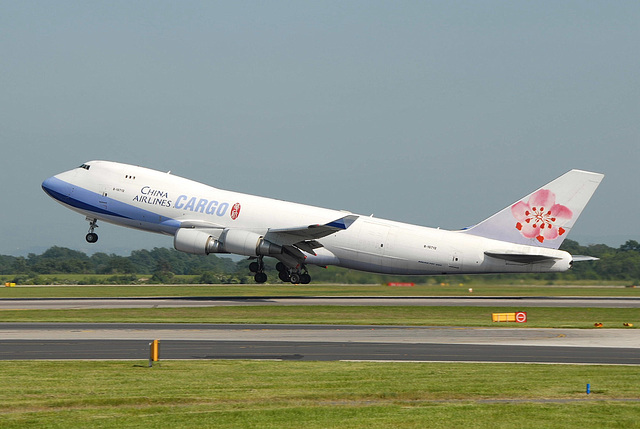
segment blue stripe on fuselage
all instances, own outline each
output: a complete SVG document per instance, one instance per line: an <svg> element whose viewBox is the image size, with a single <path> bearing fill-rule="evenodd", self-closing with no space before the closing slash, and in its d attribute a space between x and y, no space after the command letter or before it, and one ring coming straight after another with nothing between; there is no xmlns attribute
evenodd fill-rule
<svg viewBox="0 0 640 429"><path fill-rule="evenodd" d="M97 201L99 194L89 191L85 189L76 187L64 181L52 177L43 182L42 187L45 192L53 198L65 204L83 211L88 211L94 213L117 217L130 218L121 214L104 209L86 201ZM106 197L99 196L104 199L113 200Z"/></svg>
<svg viewBox="0 0 640 429"><path fill-rule="evenodd" d="M43 190L49 195L62 203L84 212L89 212L100 217L100 215L164 226L173 229L179 228L180 223L174 219L166 217L150 211L142 209L86 189L79 187L51 176L42 183ZM107 209L102 207L106 205Z"/></svg>

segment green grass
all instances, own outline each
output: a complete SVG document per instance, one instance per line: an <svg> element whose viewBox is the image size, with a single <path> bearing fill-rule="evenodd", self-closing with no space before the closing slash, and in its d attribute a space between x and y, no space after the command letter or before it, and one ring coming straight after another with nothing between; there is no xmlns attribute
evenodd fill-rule
<svg viewBox="0 0 640 429"><path fill-rule="evenodd" d="M592 328L595 322L602 322L605 328L623 328L623 323L633 323L635 330L640 324L640 311L636 308L613 309L609 308L501 307L432 307L410 306L235 306L230 307L119 309L25 310L0 310L0 322L71 322L176 323L249 323L340 324L406 325L429 326L513 327L524 328ZM491 321L491 312L510 312L522 310L529 312L527 324L505 323L495 323Z"/></svg>
<svg viewBox="0 0 640 429"><path fill-rule="evenodd" d="M609 427L640 428L640 372L637 367L497 364L217 361L165 361L151 369L146 362L72 362L0 361L0 428L65 428L72 427L117 428L161 427L236 428L440 428L504 428ZM129 309L45 310L0 310L0 322L163 322L384 324L442 326L543 327L592 328L595 321L621 329L624 322L640 325L639 309L367 306L242 306L233 307ZM222 296L469 295L468 287L474 287L473 295L508 296L639 296L639 288L478 285L448 286L435 285L398 288L370 285L341 285L131 286L0 288L0 297ZM526 310L530 318L527 324L491 323L491 312ZM591 383L593 395L584 394L586 383Z"/></svg>
<svg viewBox="0 0 640 429"><path fill-rule="evenodd" d="M412 287L392 287L380 285L341 285L319 284L303 285L275 284L253 285L174 285L76 286L32 286L0 287L0 298L71 297L104 297L207 296L214 297L237 296L598 296L621 297L640 297L640 288L605 285L500 285L491 284L419 285ZM468 292L471 286L473 293Z"/></svg>
<svg viewBox="0 0 640 429"><path fill-rule="evenodd" d="M417 325L430 326L494 326L588 328L601 321L605 328L621 328L623 323L633 323L636 327L640 326L640 312L635 309L564 308L490 307L360 306L238 306L233 307L130 309L20 310L0 310L0 322L151 322L236 323L309 323ZM185 286L165 285L143 286L55 286L0 288L0 298L134 297L175 296L223 297L238 296L501 296L640 296L640 288L631 288L590 285L573 286L517 285L481 285L473 287L473 294L464 286L423 285L412 287L392 287L376 285L333 285L319 284L302 286L286 285L193 285ZM530 319L527 324L499 324L491 322L491 312L527 311Z"/></svg>
<svg viewBox="0 0 640 429"><path fill-rule="evenodd" d="M542 427L639 427L640 373L634 367L491 364L225 361L165 361L153 368L147 368L145 362L39 362L5 361L0 367L0 426L4 428L57 428L80 427L107 428L173 427L278 428L286 427L323 428L436 428L469 427L479 428ZM585 392L586 383L591 383L593 393L588 398Z"/></svg>

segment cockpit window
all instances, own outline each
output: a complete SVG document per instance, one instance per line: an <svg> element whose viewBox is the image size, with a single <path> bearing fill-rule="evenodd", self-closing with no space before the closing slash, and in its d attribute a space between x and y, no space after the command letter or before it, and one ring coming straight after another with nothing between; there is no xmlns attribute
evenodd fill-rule
<svg viewBox="0 0 640 429"><path fill-rule="evenodd" d="M84 168L82 169L88 170L90 169L90 165L85 164L81 164L83 165L79 166L79 168Z"/></svg>

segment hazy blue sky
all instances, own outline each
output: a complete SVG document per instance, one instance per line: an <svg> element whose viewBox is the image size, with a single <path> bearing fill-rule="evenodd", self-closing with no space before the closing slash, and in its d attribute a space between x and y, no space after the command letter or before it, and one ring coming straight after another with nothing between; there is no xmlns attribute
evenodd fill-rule
<svg viewBox="0 0 640 429"><path fill-rule="evenodd" d="M23 255L57 245L80 250L127 254L132 250L173 245L170 238L102 224L96 246L83 241L88 225L82 216L67 210L44 194L39 185L47 177L93 159L120 161L165 170L222 188L430 226L455 229L475 224L573 167L605 173L605 179L569 237L586 244L603 242L617 247L629 238L640 239L639 215L640 107L640 1L319 1L218 2L212 1L20 1L0 1L0 121L2 202L0 254Z"/></svg>

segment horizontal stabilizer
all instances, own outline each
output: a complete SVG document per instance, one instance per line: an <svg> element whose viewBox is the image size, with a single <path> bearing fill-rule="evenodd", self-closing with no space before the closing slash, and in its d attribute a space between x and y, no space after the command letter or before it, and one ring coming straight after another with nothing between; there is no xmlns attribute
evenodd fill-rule
<svg viewBox="0 0 640 429"><path fill-rule="evenodd" d="M527 264L537 263L561 259L561 258L543 255L539 255L516 253L502 253L486 251L485 255L495 258L505 260L511 262Z"/></svg>
<svg viewBox="0 0 640 429"><path fill-rule="evenodd" d="M591 256L581 255L572 255L572 262L576 262L593 261L599 260L599 258Z"/></svg>

